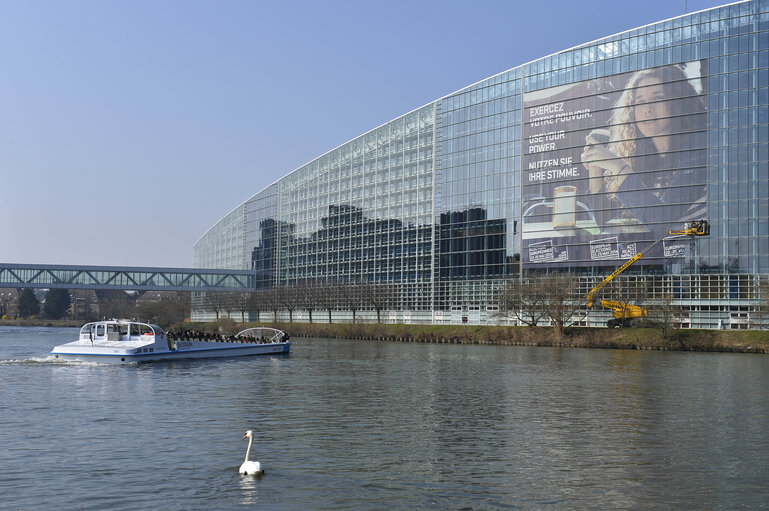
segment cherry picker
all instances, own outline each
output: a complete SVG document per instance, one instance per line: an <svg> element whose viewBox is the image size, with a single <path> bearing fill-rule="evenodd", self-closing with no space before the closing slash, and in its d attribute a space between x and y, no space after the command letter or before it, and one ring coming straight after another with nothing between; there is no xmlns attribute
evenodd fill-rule
<svg viewBox="0 0 769 511"><path fill-rule="evenodd" d="M710 227L707 220L700 220L686 223L683 230L671 230L642 251L632 257L592 289L587 295L587 302L588 308L592 308L594 301L594 295L616 277L641 258L650 250L668 236L675 235L698 236L707 236L710 232ZM648 311L642 307L614 300L605 300L600 300L601 306L612 310L612 319L607 321L607 325L610 329L617 326L630 326L638 320L648 316Z"/></svg>

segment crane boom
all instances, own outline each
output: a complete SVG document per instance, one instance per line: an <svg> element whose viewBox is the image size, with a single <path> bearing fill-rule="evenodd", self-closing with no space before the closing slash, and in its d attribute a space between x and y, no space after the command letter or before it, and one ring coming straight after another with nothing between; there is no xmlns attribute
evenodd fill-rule
<svg viewBox="0 0 769 511"><path fill-rule="evenodd" d="M588 293L587 298L588 307L592 307L594 295L612 280L645 255L650 250L674 231L669 231L669 233L658 239L644 250L636 254L618 268L611 274L598 284Z"/></svg>
<svg viewBox="0 0 769 511"><path fill-rule="evenodd" d="M586 296L588 308L592 308L595 294L608 284L612 280L644 256L650 250L670 235L705 236L709 235L710 228L707 220L691 221L685 225L683 230L671 230L654 242L641 252L637 253L594 287ZM647 315L647 311L643 308L615 301L611 301L601 300L602 306L613 309L613 316L617 318L623 318L627 317L626 309L631 308L633 316L644 317Z"/></svg>

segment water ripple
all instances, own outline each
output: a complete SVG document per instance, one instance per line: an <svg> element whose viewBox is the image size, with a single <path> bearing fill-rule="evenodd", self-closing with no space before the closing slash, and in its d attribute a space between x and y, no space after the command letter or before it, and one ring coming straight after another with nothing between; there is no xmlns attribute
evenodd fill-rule
<svg viewBox="0 0 769 511"><path fill-rule="evenodd" d="M68 333L54 329L0 329L0 446L1 509L243 509L381 509L384 505L398 509L760 509L769 499L765 482L769 464L769 442L763 425L769 413L769 357L563 349L303 340L290 357L261 357L124 366L58 362L45 355L53 345L66 341ZM259 479L237 474L247 443L240 438L247 428L257 432L251 458L265 463L266 475Z"/></svg>

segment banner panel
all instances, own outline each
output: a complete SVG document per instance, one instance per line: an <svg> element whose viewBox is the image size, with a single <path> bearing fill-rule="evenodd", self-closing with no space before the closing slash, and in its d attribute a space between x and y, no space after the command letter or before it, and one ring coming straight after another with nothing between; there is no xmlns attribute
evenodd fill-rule
<svg viewBox="0 0 769 511"><path fill-rule="evenodd" d="M705 61L693 61L683 64L647 69L524 94L523 169L523 263L530 266L587 265L613 265L643 249L670 229L680 229L684 222L706 218L706 142ZM647 254L648 258L676 256L679 252L661 247Z"/></svg>

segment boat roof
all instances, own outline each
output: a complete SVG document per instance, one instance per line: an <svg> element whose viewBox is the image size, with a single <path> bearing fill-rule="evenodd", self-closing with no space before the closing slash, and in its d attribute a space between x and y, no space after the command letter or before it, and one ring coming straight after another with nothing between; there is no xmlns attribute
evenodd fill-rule
<svg viewBox="0 0 769 511"><path fill-rule="evenodd" d="M105 320L90 322L85 324L81 329L82 330L91 325L105 324L115 324L128 325L132 324L148 326L152 328L155 332L162 332L165 330L158 325L140 321L124 319L111 319L109 320Z"/></svg>

